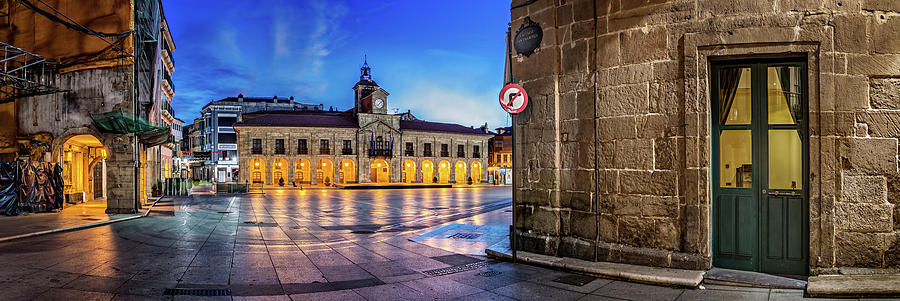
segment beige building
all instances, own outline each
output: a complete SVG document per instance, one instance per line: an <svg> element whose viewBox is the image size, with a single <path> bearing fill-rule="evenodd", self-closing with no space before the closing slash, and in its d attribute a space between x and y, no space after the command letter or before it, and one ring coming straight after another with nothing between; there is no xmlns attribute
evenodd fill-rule
<svg viewBox="0 0 900 301"><path fill-rule="evenodd" d="M512 1L511 5L511 35L530 20L539 25L543 34L538 50L528 56L510 51L512 76L531 94L529 107L516 117L516 231L518 249L555 256L704 270L712 266L780 274L833 273L844 267L900 268L900 174L898 170L898 139L900 135L900 1L857 0L727 1L721 0L615 1Z"/></svg>
<svg viewBox="0 0 900 301"><path fill-rule="evenodd" d="M387 92L379 87L371 78L369 65L363 64L360 80L355 86L355 107L347 111L263 112L242 115L243 120L233 125L238 135L239 181L279 186L282 178L285 186L308 184L329 186L335 184L366 183L437 183L476 184L486 182L487 153L488 141L491 137L486 127L476 128L459 125L418 120L411 113L387 114Z"/></svg>

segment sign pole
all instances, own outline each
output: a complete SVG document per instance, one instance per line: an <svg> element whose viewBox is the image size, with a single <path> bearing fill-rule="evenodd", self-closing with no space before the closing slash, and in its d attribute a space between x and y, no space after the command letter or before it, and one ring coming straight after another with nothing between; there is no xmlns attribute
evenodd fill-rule
<svg viewBox="0 0 900 301"><path fill-rule="evenodd" d="M511 131L512 139L512 146L513 150L512 155L512 171L511 175L512 179L512 223L510 226L510 247L514 264L517 262L517 257L516 244L517 242L516 235L517 237L515 224L516 220L516 213L517 209L516 207L517 201L516 192L517 186L516 165L517 161L516 142L516 131L514 130L516 125L516 114L510 114L512 121Z"/></svg>

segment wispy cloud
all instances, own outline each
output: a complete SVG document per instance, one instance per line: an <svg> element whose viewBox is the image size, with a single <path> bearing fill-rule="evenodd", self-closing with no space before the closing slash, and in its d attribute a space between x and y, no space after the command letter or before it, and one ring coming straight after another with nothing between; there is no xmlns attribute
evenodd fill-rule
<svg viewBox="0 0 900 301"><path fill-rule="evenodd" d="M498 92L489 90L477 91L458 89L436 84L422 83L413 89L393 94L391 99L392 105L402 111L411 110L418 118L433 121L448 122L477 127L487 122L490 128L506 126L505 114L497 114L501 110L496 100Z"/></svg>

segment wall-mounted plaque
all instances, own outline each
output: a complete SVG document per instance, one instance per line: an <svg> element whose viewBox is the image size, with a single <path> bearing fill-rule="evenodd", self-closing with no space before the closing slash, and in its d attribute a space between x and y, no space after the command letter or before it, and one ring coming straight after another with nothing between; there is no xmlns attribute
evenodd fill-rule
<svg viewBox="0 0 900 301"><path fill-rule="evenodd" d="M531 20L530 17L526 17L520 27L516 32L514 39L514 48L517 53L529 56L533 53L535 49L539 48L542 40L543 34L541 26L537 23Z"/></svg>

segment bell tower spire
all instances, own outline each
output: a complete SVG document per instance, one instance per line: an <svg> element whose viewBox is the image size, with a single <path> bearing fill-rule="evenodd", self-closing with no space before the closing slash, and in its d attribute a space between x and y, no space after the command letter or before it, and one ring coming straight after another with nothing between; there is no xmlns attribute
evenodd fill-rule
<svg viewBox="0 0 900 301"><path fill-rule="evenodd" d="M360 81L367 80L371 80L371 69L367 63L367 56L368 55L364 56L364 63L360 69L360 73L361 73L360 77Z"/></svg>

